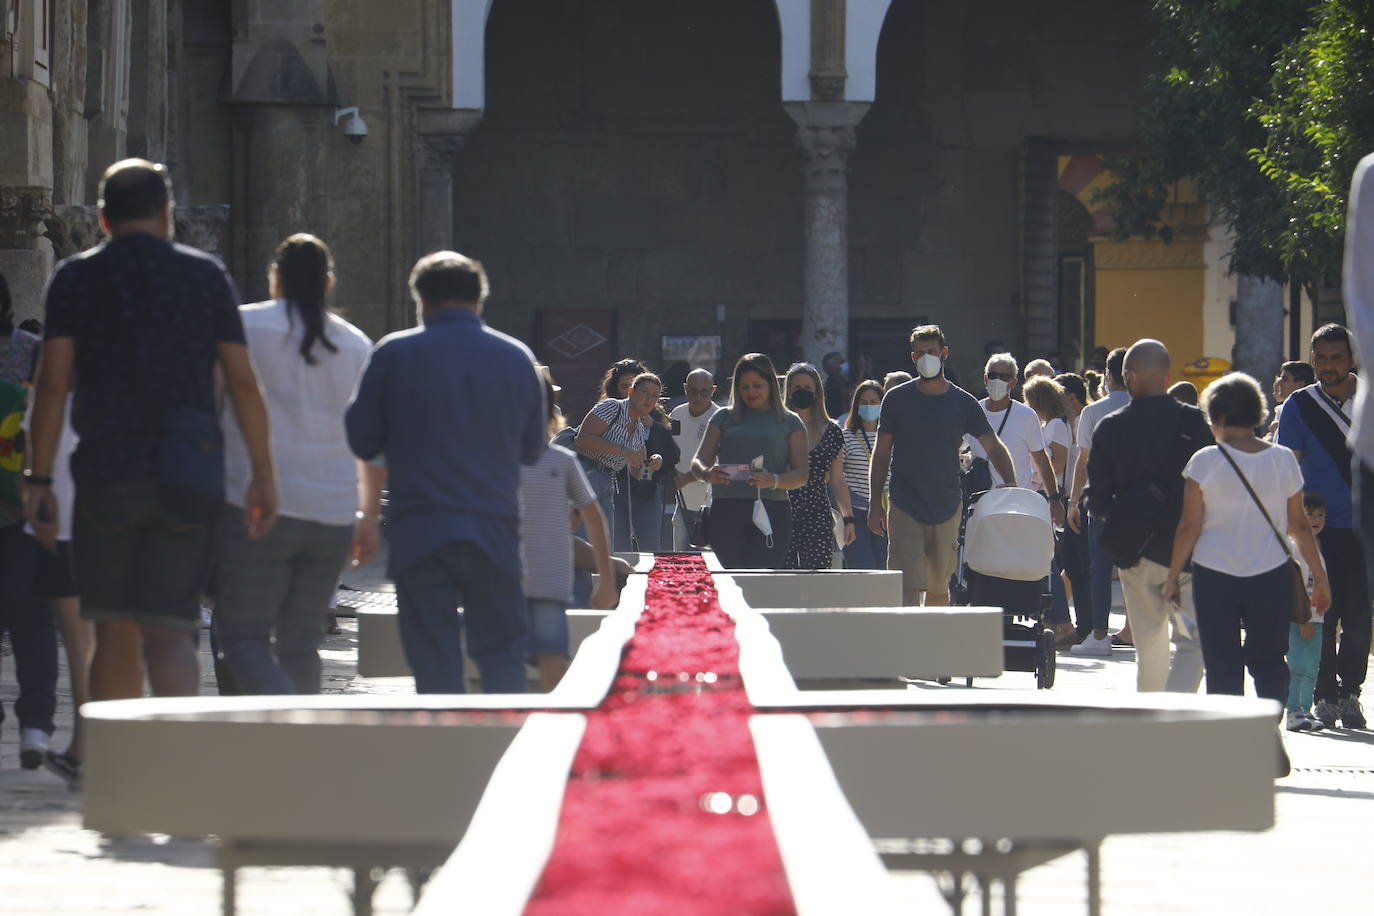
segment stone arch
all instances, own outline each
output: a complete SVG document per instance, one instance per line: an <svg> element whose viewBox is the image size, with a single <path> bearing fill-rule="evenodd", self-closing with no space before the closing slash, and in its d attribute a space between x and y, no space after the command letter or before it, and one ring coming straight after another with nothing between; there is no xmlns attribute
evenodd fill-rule
<svg viewBox="0 0 1374 916"><path fill-rule="evenodd" d="M485 71L486 67L486 27L494 0L450 0L451 16L451 58L452 62L451 107L457 109L469 109L484 110L486 103Z"/></svg>
<svg viewBox="0 0 1374 916"><path fill-rule="evenodd" d="M452 108L483 110L486 106L486 30L494 0L451 0L452 65L451 104ZM848 73L846 99L869 102L875 97L877 45L891 0L849 0L845 9L845 62ZM780 56L780 96L782 101L804 101L811 98L811 88L808 76L811 65L811 0L772 0L778 17Z"/></svg>
<svg viewBox="0 0 1374 916"><path fill-rule="evenodd" d="M1055 206L1057 262L1056 285L1058 300L1056 351L1065 367L1082 368L1095 337L1095 278L1092 237L1099 234L1094 222L1094 215L1079 197L1061 186L1056 192Z"/></svg>
<svg viewBox="0 0 1374 916"><path fill-rule="evenodd" d="M846 6L846 64L847 74L845 98L850 101L873 102L876 94L878 44L893 0L849 0Z"/></svg>
<svg viewBox="0 0 1374 916"><path fill-rule="evenodd" d="M643 4L635 0L505 0L492 6L487 27L487 89L482 125L465 143L455 183L455 246L481 256L493 276L491 321L503 329L532 339L536 352L557 364L570 416L578 411L572 400L592 386L577 375L587 370L552 342L572 313L598 313L578 321L612 341L615 356L634 355L659 366L663 337L720 335L723 361L741 348L751 321L792 316L801 297L801 198L794 130L778 98L779 22L774 0L700 0L692 4Z"/></svg>

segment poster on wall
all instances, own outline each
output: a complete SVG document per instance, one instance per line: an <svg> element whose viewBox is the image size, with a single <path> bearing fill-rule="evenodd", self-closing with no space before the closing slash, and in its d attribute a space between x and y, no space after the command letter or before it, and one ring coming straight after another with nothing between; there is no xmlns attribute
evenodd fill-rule
<svg viewBox="0 0 1374 916"><path fill-rule="evenodd" d="M617 314L613 309L539 309L536 313L534 350L539 359L549 366L556 383L561 386L560 406L571 424L577 424L598 398L600 379L615 359Z"/></svg>
<svg viewBox="0 0 1374 916"><path fill-rule="evenodd" d="M665 374L674 376L681 375L685 378L686 372L695 369L706 369L716 376L720 371L722 340L721 335L696 335L692 336L662 336L662 364L665 368Z"/></svg>

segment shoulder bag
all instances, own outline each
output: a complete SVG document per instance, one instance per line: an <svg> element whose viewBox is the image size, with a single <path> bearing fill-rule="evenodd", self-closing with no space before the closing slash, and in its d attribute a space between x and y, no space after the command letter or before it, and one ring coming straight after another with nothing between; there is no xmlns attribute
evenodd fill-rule
<svg viewBox="0 0 1374 916"><path fill-rule="evenodd" d="M1237 474L1254 503L1259 509L1287 557L1287 566L1290 576L1291 605L1290 610L1290 618L1294 623L1305 624L1311 620L1311 606L1310 597L1307 591L1306 578L1294 556L1289 542L1282 536L1245 475L1237 463L1224 446L1218 445L1219 450Z"/></svg>
<svg viewBox="0 0 1374 916"><path fill-rule="evenodd" d="M993 482L990 463L987 458L974 458L965 474L966 496L987 491L993 489ZM1012 412L1012 404L1009 404L995 434L1000 439Z"/></svg>

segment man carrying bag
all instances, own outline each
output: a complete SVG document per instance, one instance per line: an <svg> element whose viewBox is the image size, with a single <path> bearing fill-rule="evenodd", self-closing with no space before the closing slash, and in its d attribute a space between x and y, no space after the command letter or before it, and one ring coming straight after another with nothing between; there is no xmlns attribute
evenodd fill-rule
<svg viewBox="0 0 1374 916"><path fill-rule="evenodd" d="M1362 729L1367 724L1358 699L1366 676L1370 648L1371 608L1364 553L1355 532L1352 493L1352 453L1347 442L1357 380L1349 330L1339 325L1329 324L1317 330L1312 337L1310 357L1318 382L1291 394L1280 416L1277 442L1295 452L1302 470L1305 490L1320 495L1327 503L1327 522L1318 539L1331 587L1332 604L1324 620L1321 659L1314 693L1316 717L1326 725Z"/></svg>
<svg viewBox="0 0 1374 916"><path fill-rule="evenodd" d="M1186 571L1180 579L1181 595L1177 610L1164 597L1175 531L1182 509L1184 482L1181 473L1194 453L1213 442L1209 427L1198 408L1181 404L1166 393L1172 379L1169 353L1161 342L1145 339L1134 344L1126 354L1123 375L1132 399L1128 405L1100 420L1089 457L1087 498L1092 515L1105 519L1102 548L1119 570L1127 614L1137 651L1137 689L1142 692L1196 692L1204 671L1193 611L1191 577ZM1169 648L1171 632L1176 651L1171 661Z"/></svg>

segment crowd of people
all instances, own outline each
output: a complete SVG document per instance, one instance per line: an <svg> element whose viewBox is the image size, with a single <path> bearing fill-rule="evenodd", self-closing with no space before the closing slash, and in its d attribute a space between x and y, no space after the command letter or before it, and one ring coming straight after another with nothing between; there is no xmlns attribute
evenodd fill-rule
<svg viewBox="0 0 1374 916"><path fill-rule="evenodd" d="M489 282L481 263L449 250L424 256L409 275L419 322L375 344L327 306L335 279L328 245L308 233L286 238L267 267L270 299L244 306L220 261L172 240L171 187L163 166L131 159L110 166L100 184L100 218L109 240L58 264L45 293L42 334L13 326L13 304L0 281L0 446L0 575L6 597L0 616L17 658L22 765L47 766L77 786L83 757L79 724L67 749L48 747L54 728L58 625L66 647L74 701L196 693L202 603L214 604L210 635L222 693L318 693L326 613L344 569L371 561L385 542L404 651L420 693L463 693L467 655L487 692L524 692L530 664L550 690L568 668L568 607L613 607L629 567L615 552L712 549L725 568L901 570L905 605L948 605L963 524L975 493L1006 486L1039 491L1057 531L1046 620L1060 648L1078 655L1109 656L1115 642L1135 645L1138 689L1242 693L1247 669L1257 694L1283 703L1291 731L1366 725L1359 701L1370 648L1370 602L1364 555L1354 529L1348 409L1357 387L1350 333L1330 324L1312 336L1310 363L1286 362L1273 386L1274 418L1256 381L1233 372L1199 391L1174 379L1169 351L1154 339L1092 354L1081 376L1040 357L1024 366L998 341L986 346L981 400L954 382L944 330L925 324L910 332L911 370L859 378L841 353L780 370L765 353L739 357L722 397L712 370L692 367L679 395L637 358L608 367L591 410L570 426L559 408L561 387L524 344L484 323ZM1113 576L1120 578L1129 626L1109 632Z"/></svg>

